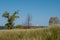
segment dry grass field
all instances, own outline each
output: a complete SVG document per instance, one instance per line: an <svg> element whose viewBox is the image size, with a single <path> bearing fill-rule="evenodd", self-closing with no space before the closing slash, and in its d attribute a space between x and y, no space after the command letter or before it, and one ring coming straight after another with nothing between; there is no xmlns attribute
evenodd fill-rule
<svg viewBox="0 0 60 40"><path fill-rule="evenodd" d="M60 26L56 26L58 25L54 26L50 26L46 28L41 28L29 29L18 29L6 30L0 30L0 40L60 40Z"/></svg>

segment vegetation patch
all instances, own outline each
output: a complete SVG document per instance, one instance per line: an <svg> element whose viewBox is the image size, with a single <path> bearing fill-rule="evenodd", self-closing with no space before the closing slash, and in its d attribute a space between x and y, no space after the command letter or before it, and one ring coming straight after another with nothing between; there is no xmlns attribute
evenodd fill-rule
<svg viewBox="0 0 60 40"><path fill-rule="evenodd" d="M42 28L38 28L32 29L34 28L30 29L17 29L5 30L0 30L0 40L60 40L60 26L50 26L52 27Z"/></svg>

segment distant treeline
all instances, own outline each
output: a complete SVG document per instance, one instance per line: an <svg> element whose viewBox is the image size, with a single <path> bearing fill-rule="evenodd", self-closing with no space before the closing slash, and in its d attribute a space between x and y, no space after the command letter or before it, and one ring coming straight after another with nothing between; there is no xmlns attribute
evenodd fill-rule
<svg viewBox="0 0 60 40"><path fill-rule="evenodd" d="M30 26L30 28L43 28L48 26ZM21 26L23 27L19 26L18 27L16 26L12 27L15 28L20 28L27 29L29 27L25 26ZM5 28L4 26L0 26L0 30L2 29L6 29Z"/></svg>

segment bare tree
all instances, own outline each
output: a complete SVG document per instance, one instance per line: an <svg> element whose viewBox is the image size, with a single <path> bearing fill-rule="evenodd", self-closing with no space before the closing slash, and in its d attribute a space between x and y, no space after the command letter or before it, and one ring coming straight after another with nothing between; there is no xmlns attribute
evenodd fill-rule
<svg viewBox="0 0 60 40"><path fill-rule="evenodd" d="M32 27L31 26L31 15L28 14L25 22L25 26L28 28Z"/></svg>
<svg viewBox="0 0 60 40"><path fill-rule="evenodd" d="M50 17L49 21L49 25L60 24L60 21L58 17Z"/></svg>

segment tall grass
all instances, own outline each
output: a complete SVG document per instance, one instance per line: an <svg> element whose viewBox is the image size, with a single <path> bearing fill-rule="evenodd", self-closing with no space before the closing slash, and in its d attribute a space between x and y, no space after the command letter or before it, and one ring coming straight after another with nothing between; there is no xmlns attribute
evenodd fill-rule
<svg viewBox="0 0 60 40"><path fill-rule="evenodd" d="M18 29L6 30L0 30L0 40L60 40L60 26L50 26L46 28L42 28L30 29Z"/></svg>

